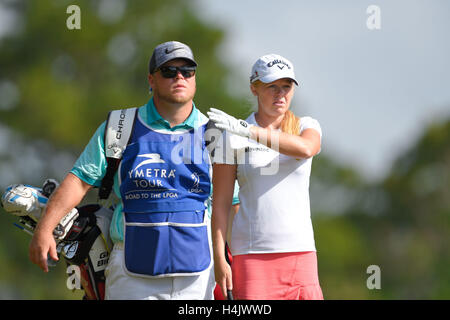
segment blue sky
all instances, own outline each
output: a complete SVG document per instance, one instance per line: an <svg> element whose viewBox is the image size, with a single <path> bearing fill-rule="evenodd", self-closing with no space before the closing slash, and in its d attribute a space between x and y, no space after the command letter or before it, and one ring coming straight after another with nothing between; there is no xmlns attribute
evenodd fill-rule
<svg viewBox="0 0 450 320"><path fill-rule="evenodd" d="M235 73L230 81L230 88L248 95L252 99L248 90L248 79L252 65L259 56L269 53L277 53L294 62L297 79L301 82L292 106L298 115L309 115L318 119L323 129L323 151L332 156L340 162L352 166L368 179L380 179L387 173L394 159L414 144L429 124L440 119L450 116L450 1L444 0L372 0L322 0L318 1L302 0L280 0L276 2L252 0L233 0L223 1L197 0L197 9L203 19L212 24L218 24L228 33L220 52L222 59ZM370 5L377 5L380 10L381 30L369 30L365 22L372 15L365 12Z"/></svg>

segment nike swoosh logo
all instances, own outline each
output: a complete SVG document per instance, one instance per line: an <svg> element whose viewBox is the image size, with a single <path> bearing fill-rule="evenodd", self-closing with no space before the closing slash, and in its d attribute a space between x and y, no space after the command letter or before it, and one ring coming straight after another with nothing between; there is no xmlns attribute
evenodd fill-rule
<svg viewBox="0 0 450 320"><path fill-rule="evenodd" d="M166 55L167 54L169 54L176 50L182 49L184 48L175 48L169 51L167 47L165 50Z"/></svg>

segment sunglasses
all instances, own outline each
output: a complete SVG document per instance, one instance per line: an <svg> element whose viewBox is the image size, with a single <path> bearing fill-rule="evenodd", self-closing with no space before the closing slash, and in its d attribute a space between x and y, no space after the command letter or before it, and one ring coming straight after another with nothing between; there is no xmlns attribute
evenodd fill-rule
<svg viewBox="0 0 450 320"><path fill-rule="evenodd" d="M159 68L160 72L161 70L161 75L165 78L175 78L177 75L179 71L184 78L189 78L195 75L196 67L194 66L183 66L179 67L171 66L164 66Z"/></svg>

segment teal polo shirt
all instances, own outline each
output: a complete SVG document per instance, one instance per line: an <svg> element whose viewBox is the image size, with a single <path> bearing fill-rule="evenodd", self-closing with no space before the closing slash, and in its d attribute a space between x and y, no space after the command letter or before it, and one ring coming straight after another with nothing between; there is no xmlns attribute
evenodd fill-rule
<svg viewBox="0 0 450 320"><path fill-rule="evenodd" d="M77 160L70 172L85 182L95 187L100 187L102 179L106 172L106 159L104 145L104 136L106 121L104 121L98 128ZM204 123L207 118L193 104L193 109L190 115L185 121L178 125L171 127L169 122L161 117L157 111L154 104L153 98L151 98L146 105L139 107L138 114L143 123L147 124L151 129L170 132L183 131L199 127L199 124ZM123 229L124 225L122 207L122 203L120 200L115 208L110 227L110 237L114 243L123 241ZM114 177L113 191L119 199L121 199L117 172ZM239 188L236 182L233 198L233 204L239 204L238 194ZM207 211L209 216L211 216L211 201L208 201Z"/></svg>

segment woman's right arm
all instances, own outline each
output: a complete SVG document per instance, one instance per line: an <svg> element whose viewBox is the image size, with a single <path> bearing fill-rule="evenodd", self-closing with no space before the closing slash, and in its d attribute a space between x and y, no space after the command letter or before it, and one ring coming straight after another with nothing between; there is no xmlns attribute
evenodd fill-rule
<svg viewBox="0 0 450 320"><path fill-rule="evenodd" d="M236 165L222 164L216 164L213 165L213 190L212 213L212 235L214 258L215 278L222 290L224 297L228 297L226 291L232 289L232 280L231 269L226 260L225 255L225 245L227 233L227 227L229 216L232 206L232 200L236 175Z"/></svg>

